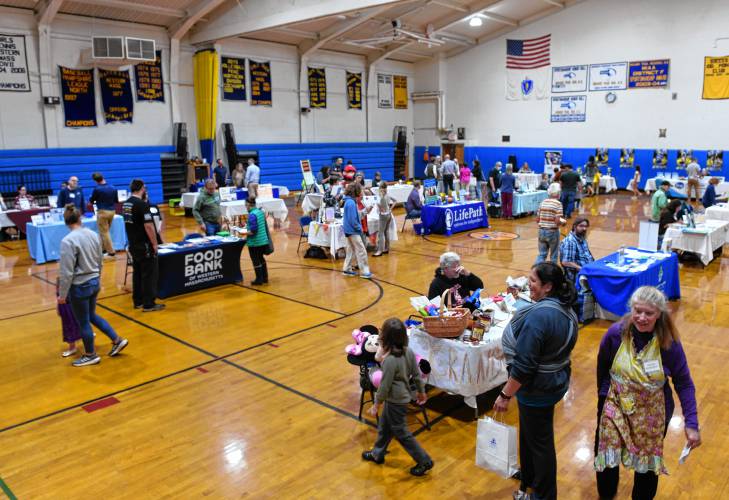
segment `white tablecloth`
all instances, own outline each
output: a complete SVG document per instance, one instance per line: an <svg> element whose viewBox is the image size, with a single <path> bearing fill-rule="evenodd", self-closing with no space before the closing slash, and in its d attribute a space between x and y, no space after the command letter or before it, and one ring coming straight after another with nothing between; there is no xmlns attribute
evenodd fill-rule
<svg viewBox="0 0 729 500"><path fill-rule="evenodd" d="M687 251L697 254L704 265L708 265L713 259L713 252L724 245L729 231L729 221L707 219L704 224L697 224L697 229L705 228L709 229L709 233L705 234L689 233L683 232L683 228L669 226L665 233L662 247L662 251L677 250Z"/></svg>
<svg viewBox="0 0 729 500"><path fill-rule="evenodd" d="M721 203L710 207L705 211L705 218L708 220L729 221L729 204L725 203ZM725 243L729 243L729 230L727 234Z"/></svg>
<svg viewBox="0 0 729 500"><path fill-rule="evenodd" d="M287 219L288 215L288 210L283 199L278 198L268 199L269 200L258 199L257 204L267 215L271 215L278 220L283 221ZM222 215L228 217L243 215L248 214L245 200L235 200L233 201L221 202L221 211ZM197 198L198 194L196 191L195 193L183 193L181 205L186 208L192 208Z"/></svg>
<svg viewBox="0 0 729 500"><path fill-rule="evenodd" d="M515 176L518 182L518 185L533 191L537 190L541 182L541 174L535 173L516 173Z"/></svg>
<svg viewBox="0 0 729 500"><path fill-rule="evenodd" d="M686 195L687 193L687 178L660 178L667 180L671 183L671 188L681 194ZM718 195L729 191L729 183L724 182L724 177L717 177L721 183L715 188ZM659 178L651 178L646 181L645 190L647 192L653 192L657 190L656 181ZM708 180L712 177L707 176L699 179L699 196L702 196L705 189L708 184Z"/></svg>
<svg viewBox="0 0 729 500"><path fill-rule="evenodd" d="M6 214L5 212L0 212L0 228L11 227L15 227L15 225L9 218Z"/></svg>
<svg viewBox="0 0 729 500"><path fill-rule="evenodd" d="M337 250L345 247L345 238L343 230L343 225L339 222L324 224L316 222L312 222L309 227L308 236L308 244L329 248L331 255L335 255ZM372 211L367 218L368 228L371 234L375 232L379 229L379 217ZM388 229L388 233L390 242L398 240L397 227L396 221L393 217Z"/></svg>
<svg viewBox="0 0 729 500"><path fill-rule="evenodd" d="M475 408L477 395L487 392L506 382L508 376L501 346L502 327L493 326L485 337L485 342L475 345L457 340L436 338L418 329L409 329L409 346L415 354L429 361L431 368L427 383L451 393L462 395L468 405Z"/></svg>
<svg viewBox="0 0 729 500"><path fill-rule="evenodd" d="M605 189L605 192L608 193L615 191L617 191L617 186L615 178L611 176L603 175L600 179L599 187Z"/></svg>
<svg viewBox="0 0 729 500"><path fill-rule="evenodd" d="M409 184L392 184L394 185L389 185L387 190L388 194L396 203L400 204L404 204L413 188L413 185Z"/></svg>
<svg viewBox="0 0 729 500"><path fill-rule="evenodd" d="M304 214L307 215L311 214L314 210L318 210L321 206L324 194L312 193L306 194L302 203L302 209Z"/></svg>

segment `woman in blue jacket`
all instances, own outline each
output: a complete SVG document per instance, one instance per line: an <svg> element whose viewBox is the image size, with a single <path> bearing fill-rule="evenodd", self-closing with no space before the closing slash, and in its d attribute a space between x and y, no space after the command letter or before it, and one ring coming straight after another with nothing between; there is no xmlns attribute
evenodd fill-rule
<svg viewBox="0 0 729 500"><path fill-rule="evenodd" d="M363 235L359 212L356 199L362 194L362 189L359 183L353 182L348 184L345 191L343 221L343 227L346 245L345 249L346 253L343 269L343 274L350 276L358 276L352 267L353 256L356 259L362 278L369 279L373 276L369 269L367 253L363 241L362 235Z"/></svg>

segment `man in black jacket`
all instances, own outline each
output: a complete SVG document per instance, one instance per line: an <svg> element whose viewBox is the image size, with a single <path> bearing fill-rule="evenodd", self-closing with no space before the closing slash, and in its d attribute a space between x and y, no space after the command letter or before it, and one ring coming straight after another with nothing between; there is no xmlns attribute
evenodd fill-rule
<svg viewBox="0 0 729 500"><path fill-rule="evenodd" d="M475 291L484 287L483 281L462 266L460 256L453 252L446 252L440 256L440 267L436 269L434 277L430 285L427 298L431 299L441 296L445 290L452 289L452 306L463 306L463 301L469 297ZM469 304L465 304L470 309L474 308Z"/></svg>

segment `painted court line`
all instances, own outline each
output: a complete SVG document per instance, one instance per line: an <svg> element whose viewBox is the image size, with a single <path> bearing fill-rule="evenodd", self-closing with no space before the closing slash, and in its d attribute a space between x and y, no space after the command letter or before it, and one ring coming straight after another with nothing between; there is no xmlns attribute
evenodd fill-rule
<svg viewBox="0 0 729 500"><path fill-rule="evenodd" d="M82 406L82 409L89 413L112 406L112 405L120 403L118 399L114 397L107 397L109 398L102 399L86 405Z"/></svg>

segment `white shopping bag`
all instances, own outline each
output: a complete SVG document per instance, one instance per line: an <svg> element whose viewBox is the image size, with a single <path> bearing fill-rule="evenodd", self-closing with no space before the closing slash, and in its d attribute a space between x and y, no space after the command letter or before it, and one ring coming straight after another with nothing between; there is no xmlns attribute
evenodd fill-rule
<svg viewBox="0 0 729 500"><path fill-rule="evenodd" d="M517 432L516 428L494 420L488 416L478 420L477 434L476 465L485 469L493 471L505 478L509 478L518 471L517 454Z"/></svg>

